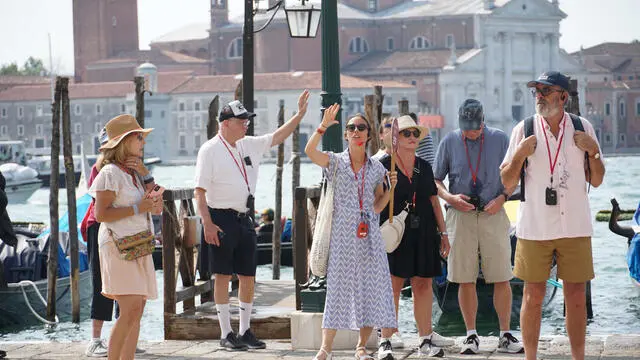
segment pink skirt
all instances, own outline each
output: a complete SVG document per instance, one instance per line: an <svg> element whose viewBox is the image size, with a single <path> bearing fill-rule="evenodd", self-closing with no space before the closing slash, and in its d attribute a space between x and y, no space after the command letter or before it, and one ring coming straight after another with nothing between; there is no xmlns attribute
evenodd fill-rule
<svg viewBox="0 0 640 360"><path fill-rule="evenodd" d="M125 295L142 295L148 300L156 299L158 296L155 272L152 256L149 255L132 260L126 260L122 259L116 245L106 231L104 231L105 227L100 227L99 240L106 236L110 239L99 246L99 253L102 282L102 294L106 297L112 299L116 296Z"/></svg>

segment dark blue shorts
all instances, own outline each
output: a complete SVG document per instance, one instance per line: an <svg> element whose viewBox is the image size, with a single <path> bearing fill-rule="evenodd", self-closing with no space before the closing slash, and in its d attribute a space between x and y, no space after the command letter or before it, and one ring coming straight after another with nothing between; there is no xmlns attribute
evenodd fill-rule
<svg viewBox="0 0 640 360"><path fill-rule="evenodd" d="M255 276L257 263L257 253L256 247L257 237L253 221L250 217L245 214L240 214L234 210L226 209L215 209L209 208L209 212L213 223L220 227L225 234L219 247L208 244L204 241L204 229L202 235L202 247L209 250L211 256L209 257L211 273L215 274Z"/></svg>

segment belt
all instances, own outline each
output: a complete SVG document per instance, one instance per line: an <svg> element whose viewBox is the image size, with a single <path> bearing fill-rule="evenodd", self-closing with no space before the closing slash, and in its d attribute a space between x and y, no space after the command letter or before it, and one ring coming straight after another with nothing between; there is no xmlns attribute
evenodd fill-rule
<svg viewBox="0 0 640 360"><path fill-rule="evenodd" d="M250 217L249 212L240 212L236 210L232 209L228 208L230 209L214 209L212 210L221 212L225 213L228 213L233 215L239 218L248 218Z"/></svg>

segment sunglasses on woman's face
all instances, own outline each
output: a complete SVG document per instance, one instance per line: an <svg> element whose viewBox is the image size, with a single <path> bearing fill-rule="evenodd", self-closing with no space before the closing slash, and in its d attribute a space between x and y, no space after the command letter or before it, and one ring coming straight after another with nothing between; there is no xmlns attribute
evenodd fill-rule
<svg viewBox="0 0 640 360"><path fill-rule="evenodd" d="M368 126L365 124L359 124L357 125L353 124L350 124L346 125L346 130L350 132L354 132L356 129L361 132L362 132L368 129Z"/></svg>
<svg viewBox="0 0 640 360"><path fill-rule="evenodd" d="M409 129L405 129L399 132L406 138L410 138L412 134L415 138L419 138L421 133L420 130L416 129L411 130Z"/></svg>
<svg viewBox="0 0 640 360"><path fill-rule="evenodd" d="M135 135L137 139L137 140L142 141L144 140L144 136L140 133L136 133Z"/></svg>

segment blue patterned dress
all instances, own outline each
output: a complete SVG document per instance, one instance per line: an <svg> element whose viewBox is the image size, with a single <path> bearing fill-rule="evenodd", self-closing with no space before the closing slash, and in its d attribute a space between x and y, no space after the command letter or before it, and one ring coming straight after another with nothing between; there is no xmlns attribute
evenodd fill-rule
<svg viewBox="0 0 640 360"><path fill-rule="evenodd" d="M386 170L378 160L367 159L366 169L363 206L368 220L369 230L367 238L358 238L356 232L360 219L360 211L358 197L358 189L361 185L363 170L359 170L357 183L351 165L348 150L338 154L329 153L330 161L328 169L328 180L335 183L334 206L327 278L327 291L322 328L334 329L349 329L354 330L364 327L391 328L397 327L391 282L387 257L379 228L379 215L374 212L373 208L376 186L382 183ZM332 172L337 161L337 166L335 180Z"/></svg>

